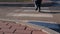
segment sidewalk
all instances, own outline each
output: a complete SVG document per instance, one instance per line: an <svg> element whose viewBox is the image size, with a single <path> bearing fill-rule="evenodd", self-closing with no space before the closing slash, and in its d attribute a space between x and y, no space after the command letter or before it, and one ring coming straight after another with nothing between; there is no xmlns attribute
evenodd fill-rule
<svg viewBox="0 0 60 34"><path fill-rule="evenodd" d="M0 34L38 34L36 33L41 34L49 34L46 32L42 31L42 29L39 30L26 25L19 24L15 22L11 21L6 21L0 20Z"/></svg>

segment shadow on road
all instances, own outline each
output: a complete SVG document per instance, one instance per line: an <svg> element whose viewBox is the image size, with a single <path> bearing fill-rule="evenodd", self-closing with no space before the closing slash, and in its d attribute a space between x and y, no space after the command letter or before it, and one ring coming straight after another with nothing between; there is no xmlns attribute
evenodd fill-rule
<svg viewBox="0 0 60 34"><path fill-rule="evenodd" d="M47 27L60 33L60 24L55 24L51 23L41 22L31 21L27 22L29 23L41 26Z"/></svg>
<svg viewBox="0 0 60 34"><path fill-rule="evenodd" d="M15 7L13 6L18 7L34 7L34 2L33 4L29 3L30 4L19 3L21 4L0 4L0 6L12 6ZM56 6L60 6L60 4L56 2L58 0L50 0L54 2L48 3L50 2L46 3L44 3L40 6L45 7ZM59 1L60 1L60 0L59 0Z"/></svg>
<svg viewBox="0 0 60 34"><path fill-rule="evenodd" d="M45 12L41 11L40 13L44 13L55 14L60 14L60 12Z"/></svg>

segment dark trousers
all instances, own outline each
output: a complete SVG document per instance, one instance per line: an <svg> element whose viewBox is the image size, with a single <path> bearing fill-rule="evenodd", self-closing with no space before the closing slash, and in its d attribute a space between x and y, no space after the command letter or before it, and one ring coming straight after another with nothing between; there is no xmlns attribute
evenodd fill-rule
<svg viewBox="0 0 60 34"><path fill-rule="evenodd" d="M36 7L37 7L36 10L38 10L38 8L40 13L41 7L42 0L39 1L35 1Z"/></svg>

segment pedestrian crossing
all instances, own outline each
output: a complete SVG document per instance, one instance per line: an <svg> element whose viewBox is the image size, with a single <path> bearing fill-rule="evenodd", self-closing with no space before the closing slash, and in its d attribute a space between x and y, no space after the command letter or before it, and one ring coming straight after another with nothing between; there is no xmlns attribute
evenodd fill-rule
<svg viewBox="0 0 60 34"><path fill-rule="evenodd" d="M26 10L18 9L13 11L15 12L13 13L19 13L17 12L21 13L19 12L28 13L39 13L37 9L37 11L35 10ZM41 12L52 12L49 10L41 10Z"/></svg>
<svg viewBox="0 0 60 34"><path fill-rule="evenodd" d="M30 21L30 20L43 21L52 21L53 15L48 13L43 13L33 10L29 9L31 10L26 9L28 10L24 9L17 9L15 10L11 13L9 13L5 16L12 17L15 19L24 20L25 23L25 20ZM42 10L40 11L47 12L52 12L49 10Z"/></svg>
<svg viewBox="0 0 60 34"><path fill-rule="evenodd" d="M6 16L15 16L26 17L51 17L52 19L53 15L52 14L40 13L38 11L32 10L25 10L19 9L21 10L17 9L16 10L15 9L13 13L10 13ZM49 10L42 10L40 11L47 12L52 12Z"/></svg>

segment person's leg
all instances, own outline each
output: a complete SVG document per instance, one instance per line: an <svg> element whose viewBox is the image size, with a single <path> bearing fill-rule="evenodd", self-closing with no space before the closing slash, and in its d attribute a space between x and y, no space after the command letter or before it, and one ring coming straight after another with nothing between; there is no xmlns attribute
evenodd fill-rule
<svg viewBox="0 0 60 34"><path fill-rule="evenodd" d="M38 10L38 5L36 5L36 9L34 10Z"/></svg>
<svg viewBox="0 0 60 34"><path fill-rule="evenodd" d="M41 7L39 5L39 12L41 12L40 9L41 11Z"/></svg>
<svg viewBox="0 0 60 34"><path fill-rule="evenodd" d="M35 8L36 6L35 10L38 10L38 5L36 0L35 3Z"/></svg>
<svg viewBox="0 0 60 34"><path fill-rule="evenodd" d="M35 1L34 5L35 7L35 11L37 7L36 2Z"/></svg>
<svg viewBox="0 0 60 34"><path fill-rule="evenodd" d="M39 12L41 12L40 9L41 11L41 6L42 0L41 0L38 6L39 6Z"/></svg>

